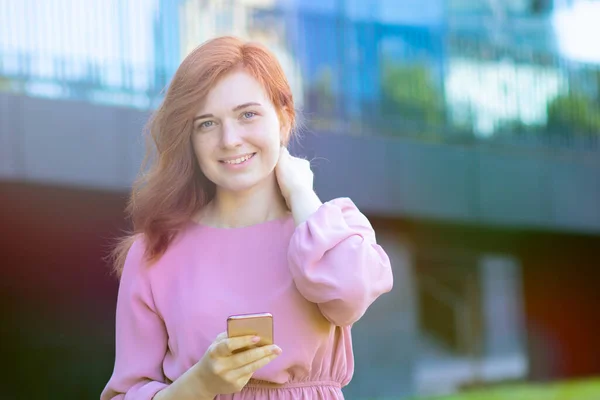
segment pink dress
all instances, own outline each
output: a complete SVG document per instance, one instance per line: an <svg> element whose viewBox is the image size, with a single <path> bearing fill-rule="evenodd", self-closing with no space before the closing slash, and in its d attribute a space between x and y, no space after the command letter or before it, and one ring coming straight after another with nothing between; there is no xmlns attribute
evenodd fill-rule
<svg viewBox="0 0 600 400"><path fill-rule="evenodd" d="M228 315L263 312L273 313L275 343L284 350L281 355L255 373L253 378L241 392L231 395L219 395L215 399L343 399L341 388L349 383L354 371L351 328L378 296L392 289L393 281L389 258L376 241L374 232L368 220L348 198L341 198L323 204L308 220L296 227L291 217L242 228L224 229L190 223L176 238L162 258L150 268L145 268L142 258L144 247L142 238L135 242L129 252L119 287L116 315L116 353L114 371L101 395L101 399L148 400L199 361L218 334L225 330Z"/></svg>

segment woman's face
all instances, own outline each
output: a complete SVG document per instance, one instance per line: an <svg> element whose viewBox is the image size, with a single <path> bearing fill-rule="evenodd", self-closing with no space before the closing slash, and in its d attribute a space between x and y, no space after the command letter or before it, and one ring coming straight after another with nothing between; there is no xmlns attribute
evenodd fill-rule
<svg viewBox="0 0 600 400"><path fill-rule="evenodd" d="M272 174L279 158L281 144L282 128L276 111L261 84L245 71L239 70L229 74L219 81L209 92L204 105L197 113L194 120L192 138L192 145L200 167L205 176L216 185L218 189L237 192L248 189L264 180Z"/></svg>

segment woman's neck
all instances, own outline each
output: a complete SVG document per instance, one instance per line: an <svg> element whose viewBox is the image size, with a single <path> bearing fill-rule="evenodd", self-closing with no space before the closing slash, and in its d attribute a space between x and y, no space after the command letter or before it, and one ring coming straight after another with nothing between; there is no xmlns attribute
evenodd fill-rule
<svg viewBox="0 0 600 400"><path fill-rule="evenodd" d="M217 188L215 195L212 201L204 207L198 221L205 225L221 228L232 228L249 226L284 217L285 215L289 214L289 210L281 193L275 175L273 174L264 181L245 191L241 192L232 192Z"/></svg>

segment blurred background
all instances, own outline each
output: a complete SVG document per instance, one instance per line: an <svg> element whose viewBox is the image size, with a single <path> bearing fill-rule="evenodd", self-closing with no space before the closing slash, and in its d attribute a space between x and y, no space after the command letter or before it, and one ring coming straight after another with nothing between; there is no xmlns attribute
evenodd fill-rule
<svg viewBox="0 0 600 400"><path fill-rule="evenodd" d="M600 399L600 1L555 0L0 0L0 241L3 377L0 399L97 399L112 371L114 359L114 314L118 283L103 259L115 237L129 226L122 211L143 155L141 130L181 60L196 46L215 35L231 34L260 41L277 54L291 82L304 127L302 138L293 145L295 153L312 159L317 192L323 200L349 195L369 217L392 260L395 276L395 291L382 297L353 329L357 372L345 392L348 399L409 399L454 395L453 399L577 399Z"/></svg>

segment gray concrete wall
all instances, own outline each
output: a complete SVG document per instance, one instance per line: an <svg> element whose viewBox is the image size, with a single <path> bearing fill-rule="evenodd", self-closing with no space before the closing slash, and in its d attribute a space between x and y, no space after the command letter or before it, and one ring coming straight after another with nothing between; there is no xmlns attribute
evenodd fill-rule
<svg viewBox="0 0 600 400"><path fill-rule="evenodd" d="M600 233L600 154L555 153L425 144L409 140L351 136L319 133L306 133L294 151L313 159L316 189L324 200L339 196L349 196L367 213L384 216L405 216L524 228L539 228L566 231ZM35 181L112 190L126 190L138 171L143 153L140 134L149 113L132 109L102 106L79 102L24 97L2 93L0 97L0 179Z"/></svg>

